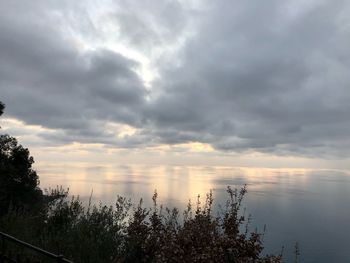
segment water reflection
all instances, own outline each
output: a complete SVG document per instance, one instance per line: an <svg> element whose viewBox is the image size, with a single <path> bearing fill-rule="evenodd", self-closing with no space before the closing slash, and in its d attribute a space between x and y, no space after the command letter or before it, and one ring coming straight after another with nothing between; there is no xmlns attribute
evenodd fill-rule
<svg viewBox="0 0 350 263"><path fill-rule="evenodd" d="M226 199L225 189L228 185L239 188L244 184L248 184L248 193L244 204L247 208L247 213L253 214L253 227L263 228L267 223L266 252L278 253L284 244L287 258L287 262L292 262L292 252L295 241L299 241L301 248L301 262L350 262L350 254L348 250L350 231L349 225L350 219L350 175L348 171L309 170L303 169L262 169L227 167L156 166L102 165L76 164L72 165L66 164L51 166L46 164L42 168L38 167L42 188L60 185L70 188L70 194L79 195L83 201L87 201L93 189L93 202L101 201L108 204L114 204L117 194L130 198L136 201L143 197L146 205L150 205L153 192L156 188L159 194L159 202L171 207L176 206L184 209L189 199L196 200L197 194L205 195L212 189L217 203L223 203Z"/></svg>

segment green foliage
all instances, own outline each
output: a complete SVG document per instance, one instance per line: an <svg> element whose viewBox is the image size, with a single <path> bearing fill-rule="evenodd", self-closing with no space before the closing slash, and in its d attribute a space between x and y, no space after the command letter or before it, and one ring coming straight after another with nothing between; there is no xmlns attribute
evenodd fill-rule
<svg viewBox="0 0 350 263"><path fill-rule="evenodd" d="M125 199L119 197L115 209L100 204L99 206L91 206L84 208L79 199L73 198L69 201L65 198L54 201L49 210L47 219L44 225L44 233L43 237L45 239L41 245L47 249L56 253L64 253L66 257L74 258L75 262L109 262L112 256L116 254L121 245L121 232L123 228L125 218L130 205Z"/></svg>
<svg viewBox="0 0 350 263"><path fill-rule="evenodd" d="M38 186L39 183L37 173L32 169L32 165L34 162L33 157L30 156L28 149L25 148L18 144L16 139L8 135L0 135L0 216L6 214L10 207L15 208L24 208L30 206L32 209L33 204L41 202L42 193ZM2 115L5 105L0 101L0 115Z"/></svg>
<svg viewBox="0 0 350 263"><path fill-rule="evenodd" d="M36 172L32 169L32 165L34 162L33 157L31 157L29 151L18 143L16 139L8 135L0 135L0 216L7 212L10 206L17 208L21 208L32 207L41 203L42 193L39 187L38 188L39 182Z"/></svg>

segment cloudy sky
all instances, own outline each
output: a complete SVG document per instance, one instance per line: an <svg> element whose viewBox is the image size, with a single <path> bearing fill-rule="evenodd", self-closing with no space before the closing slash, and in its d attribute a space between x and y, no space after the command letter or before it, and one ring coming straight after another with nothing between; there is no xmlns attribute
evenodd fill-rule
<svg viewBox="0 0 350 263"><path fill-rule="evenodd" d="M268 166L273 162L285 166L298 162L329 163L347 165L350 153L350 2L340 0L271 0L259 1L220 0L214 1L188 0L143 0L103 0L99 1L41 0L34 1L0 0L0 100L7 105L1 121L2 131L17 137L30 149L36 159L53 162L59 158L77 161L95 160L120 161L137 160L141 162L149 160L186 162L192 160L210 164L238 164L248 165L252 162Z"/></svg>

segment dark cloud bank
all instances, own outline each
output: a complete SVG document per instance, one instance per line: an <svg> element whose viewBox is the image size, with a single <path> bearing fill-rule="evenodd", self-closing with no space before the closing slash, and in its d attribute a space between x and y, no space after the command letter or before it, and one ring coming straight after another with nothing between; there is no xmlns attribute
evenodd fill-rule
<svg viewBox="0 0 350 263"><path fill-rule="evenodd" d="M107 16L119 26L121 41L141 50L150 50L156 44L170 45L188 30L192 32L179 50L158 57L156 61L159 77L152 84L152 89L148 91L136 71L139 63L111 50L101 49L82 52L62 28L67 27L71 17L87 35L98 36L98 29L90 23L88 14L81 9L56 1L44 1L26 2L1 0L0 16L0 99L7 104L6 116L22 120L26 123L39 125L52 130L41 134L43 138L61 144L73 142L100 143L117 147L141 147L163 143L172 144L196 141L210 144L216 149L235 152L256 151L282 155L288 154L310 156L348 157L350 153L350 18L349 4L344 1L319 1L304 7L294 1L210 1L197 8L189 8L177 2L149 1L138 9L136 1L117 6ZM115 133L105 128L107 123L126 124L139 129L134 135L116 139Z"/></svg>

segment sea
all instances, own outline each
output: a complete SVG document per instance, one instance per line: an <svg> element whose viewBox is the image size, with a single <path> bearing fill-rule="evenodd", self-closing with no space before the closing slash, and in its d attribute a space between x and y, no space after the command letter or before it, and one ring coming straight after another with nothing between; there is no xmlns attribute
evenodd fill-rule
<svg viewBox="0 0 350 263"><path fill-rule="evenodd" d="M341 263L350 262L350 171L346 170L267 168L256 168L217 166L186 166L168 165L164 166L150 165L96 165L85 163L63 163L42 166L37 167L41 188L47 189L59 186L69 190L70 195L78 196L85 205L90 200L95 204L114 205L118 195L129 198L136 204L142 198L145 206L151 206L154 191L158 192L158 202L170 208L177 207L181 210L185 209L189 201L195 205L198 195L203 203L207 193L212 192L214 197L214 211L219 212L220 206L224 206L228 196L226 191L228 187L239 189L246 185L247 191L242 206L242 212L251 216L250 230L265 231L264 238L264 249L263 254L278 254L283 251L284 262L295 262L295 255L296 243L298 248L298 262L312 263L333 262Z"/></svg>

